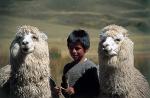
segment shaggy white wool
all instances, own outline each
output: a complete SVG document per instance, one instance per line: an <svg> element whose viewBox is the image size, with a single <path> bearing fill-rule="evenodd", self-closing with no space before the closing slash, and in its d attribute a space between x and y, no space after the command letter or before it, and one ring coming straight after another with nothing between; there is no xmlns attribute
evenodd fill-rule
<svg viewBox="0 0 150 98"><path fill-rule="evenodd" d="M10 50L10 61L11 69L10 86L10 90L11 98L49 98L51 97L51 93L49 83L49 78L50 74L49 63L50 62L49 57L49 52L47 40L47 36L45 34L35 27L31 26L24 25L19 28L16 34L16 36L11 45Z"/></svg>
<svg viewBox="0 0 150 98"><path fill-rule="evenodd" d="M101 89L99 98L150 98L150 91L148 82L146 80L142 74L134 67L134 63L133 46L134 45L132 41L128 38L126 29L120 26L114 25L110 25L101 30L100 39L98 52L99 54L99 69L100 85L100 89Z"/></svg>

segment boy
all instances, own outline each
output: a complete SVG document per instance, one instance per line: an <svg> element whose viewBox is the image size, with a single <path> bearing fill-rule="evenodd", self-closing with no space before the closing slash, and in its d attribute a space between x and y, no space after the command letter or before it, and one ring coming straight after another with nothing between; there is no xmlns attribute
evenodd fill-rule
<svg viewBox="0 0 150 98"><path fill-rule="evenodd" d="M67 40L67 44L70 54L73 59L73 61L65 65L63 72L61 87L62 88L62 92L65 97L66 98L95 98L99 93L99 82L96 65L91 61L85 57L85 55L88 50L90 46L90 41L89 36L87 32L83 30L74 30L69 36Z"/></svg>

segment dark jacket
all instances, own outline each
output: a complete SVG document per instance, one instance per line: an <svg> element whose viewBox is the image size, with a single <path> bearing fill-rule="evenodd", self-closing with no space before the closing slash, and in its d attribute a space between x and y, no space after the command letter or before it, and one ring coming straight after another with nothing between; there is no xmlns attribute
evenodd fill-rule
<svg viewBox="0 0 150 98"><path fill-rule="evenodd" d="M65 88L69 87L67 86L72 86L74 88L75 92L75 94L70 96L64 93L63 93L66 98L81 98L79 97L85 98L83 97L88 98L92 98L98 95L99 93L100 86L99 85L99 80L98 75L97 68L95 64L89 60L84 61L86 62L81 63L77 63L77 64L74 62L69 63L66 65L65 66L63 71L62 82L61 86Z"/></svg>

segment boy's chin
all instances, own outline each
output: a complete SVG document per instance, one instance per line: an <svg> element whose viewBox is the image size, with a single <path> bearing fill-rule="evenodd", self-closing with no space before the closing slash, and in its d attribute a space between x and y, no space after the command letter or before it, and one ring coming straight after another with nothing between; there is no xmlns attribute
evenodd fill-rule
<svg viewBox="0 0 150 98"><path fill-rule="evenodd" d="M74 61L78 61L80 59L77 57L72 57Z"/></svg>
<svg viewBox="0 0 150 98"><path fill-rule="evenodd" d="M79 59L77 58L73 58L74 61L79 61Z"/></svg>
<svg viewBox="0 0 150 98"><path fill-rule="evenodd" d="M72 59L76 62L80 62L82 60L79 58L74 58Z"/></svg>

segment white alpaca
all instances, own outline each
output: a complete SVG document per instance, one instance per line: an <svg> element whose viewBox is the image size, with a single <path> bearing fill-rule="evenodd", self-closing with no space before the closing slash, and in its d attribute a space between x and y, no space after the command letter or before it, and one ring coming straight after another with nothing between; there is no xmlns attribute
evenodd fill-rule
<svg viewBox="0 0 150 98"><path fill-rule="evenodd" d="M99 65L100 89L101 87L100 93L100 97L98 98L150 98L150 92L149 85L145 78L144 77L134 66L133 43L127 36L127 30L124 28L120 26L114 25L109 25L102 29L101 33L100 34L100 39L98 52L99 54Z"/></svg>
<svg viewBox="0 0 150 98"><path fill-rule="evenodd" d="M10 63L11 67L10 80L10 93L11 98L49 98L51 97L51 93L49 83L49 78L50 74L49 63L50 62L49 57L49 52L47 40L47 36L43 33L39 31L36 27L23 25L19 28L16 34L15 38L12 43L10 49Z"/></svg>

